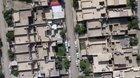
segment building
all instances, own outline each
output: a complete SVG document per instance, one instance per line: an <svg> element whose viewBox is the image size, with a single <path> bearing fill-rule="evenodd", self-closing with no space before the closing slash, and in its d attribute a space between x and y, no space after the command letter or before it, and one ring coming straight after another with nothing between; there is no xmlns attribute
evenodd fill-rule
<svg viewBox="0 0 140 78"><path fill-rule="evenodd" d="M127 70L128 69L130 69L134 67L138 67L136 60L136 56L138 49L137 49L130 45L131 40L129 39L132 37L136 37L136 30L130 29L129 31L128 24L129 23L131 17L135 16L135 12L132 12L132 9L127 7L127 0L80 0L78 1L79 7L76 11L76 15L77 23L82 22L86 22L86 28L87 32L85 34L79 35L79 40L80 50L82 58L83 59L86 57L91 57L93 58L92 69L92 73L93 77L102 78L132 78L137 76L137 73L136 73L130 77L128 76L126 76ZM123 70L121 71L116 71L118 70Z"/></svg>
<svg viewBox="0 0 140 78"><path fill-rule="evenodd" d="M23 9L19 8L19 10L13 13L14 31L15 41L11 44L13 44L13 50L16 57L16 58L15 62L18 64L16 64L19 74L19 78L39 78L41 77L46 78L59 77L61 74L59 70L57 68L56 70L55 55L55 48L53 48L57 46L57 44L61 44L63 43L63 39L61 38L60 33L65 25L64 18L64 10L60 3L59 4L58 0L52 0L51 5L50 2L47 0L35 0L34 3L34 5L30 8L25 8L27 9L21 8ZM42 9L38 9L38 7L42 7ZM11 66L13 66L13 63L11 63ZM48 6L52 8L47 8Z"/></svg>

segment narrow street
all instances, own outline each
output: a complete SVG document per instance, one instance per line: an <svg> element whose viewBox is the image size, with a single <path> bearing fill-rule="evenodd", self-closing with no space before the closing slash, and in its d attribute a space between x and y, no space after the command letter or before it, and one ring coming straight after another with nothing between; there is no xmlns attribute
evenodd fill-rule
<svg viewBox="0 0 140 78"><path fill-rule="evenodd" d="M3 12L2 14L3 8L3 0L0 0L0 30L1 38L3 43L2 52L2 65L3 73L5 74L5 78L11 78L10 72L9 69L9 62L8 55L7 51L9 47L9 45L7 41L6 36L5 37L7 30L7 26L3 17Z"/></svg>
<svg viewBox="0 0 140 78"><path fill-rule="evenodd" d="M65 4L66 18L67 33L69 44L70 42L70 46L69 53L70 51L71 61L70 71L69 74L70 72L70 77L68 78L77 78L79 74L78 68L76 64L77 57L76 56L76 51L75 42L76 38L75 40L74 24L73 13L73 8L71 2L71 0L65 0Z"/></svg>
<svg viewBox="0 0 140 78"><path fill-rule="evenodd" d="M140 0L138 0L137 3L138 7L137 5L137 15L139 22L140 20ZM140 21L139 23L139 29L140 27Z"/></svg>
<svg viewBox="0 0 140 78"><path fill-rule="evenodd" d="M138 4L137 9L137 15L139 23L139 29L140 27L140 0L137 0ZM139 42L138 47L140 53L140 30L138 30L138 38Z"/></svg>
<svg viewBox="0 0 140 78"><path fill-rule="evenodd" d="M137 14L139 21L140 21L140 0L137 0L137 5L138 3L137 10ZM140 22L139 23L139 29L140 27Z"/></svg>

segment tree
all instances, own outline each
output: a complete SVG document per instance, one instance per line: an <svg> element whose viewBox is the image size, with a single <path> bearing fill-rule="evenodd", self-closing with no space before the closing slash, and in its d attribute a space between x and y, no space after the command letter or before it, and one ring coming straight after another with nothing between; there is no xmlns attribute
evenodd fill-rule
<svg viewBox="0 0 140 78"><path fill-rule="evenodd" d="M128 25L128 29L139 29L138 20L136 19L131 19L133 20L129 21Z"/></svg>
<svg viewBox="0 0 140 78"><path fill-rule="evenodd" d="M3 45L3 44L0 40L0 49Z"/></svg>
<svg viewBox="0 0 140 78"><path fill-rule="evenodd" d="M127 6L131 8L133 11L135 9L136 5L136 1L134 0L127 0Z"/></svg>
<svg viewBox="0 0 140 78"><path fill-rule="evenodd" d="M78 23L75 28L75 32L79 34L80 35L85 34L87 30L85 26L83 25L85 24L79 23Z"/></svg>
<svg viewBox="0 0 140 78"><path fill-rule="evenodd" d="M9 26L13 26L12 15L13 9L9 9L11 10L6 10L4 13L4 17L8 25Z"/></svg>
<svg viewBox="0 0 140 78"><path fill-rule="evenodd" d="M70 65L70 61L66 58L65 57L63 61L64 63L64 67L67 71L69 69Z"/></svg>
<svg viewBox="0 0 140 78"><path fill-rule="evenodd" d="M62 57L57 57L56 62L55 60L55 65L56 69L62 70L62 62L61 64L62 60L63 59L59 59Z"/></svg>
<svg viewBox="0 0 140 78"><path fill-rule="evenodd" d="M2 70L0 70L0 78L5 78L3 72L2 74Z"/></svg>
<svg viewBox="0 0 140 78"><path fill-rule="evenodd" d="M62 30L60 33L61 36L64 40L66 38L66 34L65 36L66 30Z"/></svg>
<svg viewBox="0 0 140 78"><path fill-rule="evenodd" d="M15 57L14 53L10 50L8 50L8 52L9 60L12 61L16 58Z"/></svg>
<svg viewBox="0 0 140 78"><path fill-rule="evenodd" d="M140 60L140 54L137 55L137 60Z"/></svg>
<svg viewBox="0 0 140 78"><path fill-rule="evenodd" d="M78 10L79 6L78 0L73 0L73 6L76 10L77 8Z"/></svg>
<svg viewBox="0 0 140 78"><path fill-rule="evenodd" d="M14 70L14 68L11 72L11 74L12 74L17 77L19 73L18 70Z"/></svg>
<svg viewBox="0 0 140 78"><path fill-rule="evenodd" d="M9 42L14 41L14 32L12 31L8 31L7 35L6 33L7 41Z"/></svg>
<svg viewBox="0 0 140 78"><path fill-rule="evenodd" d="M137 58L136 58L138 66L140 66L140 54L137 54Z"/></svg>
<svg viewBox="0 0 140 78"><path fill-rule="evenodd" d="M89 75L91 71L90 68L90 64L88 60L81 60L80 63L80 67L83 72L86 76L90 76Z"/></svg>
<svg viewBox="0 0 140 78"><path fill-rule="evenodd" d="M138 40L135 36L134 38L130 38L130 44L131 46L135 46L138 45Z"/></svg>
<svg viewBox="0 0 140 78"><path fill-rule="evenodd" d="M62 56L62 57L66 55L66 49L64 44L60 45L58 45L56 55L58 56Z"/></svg>

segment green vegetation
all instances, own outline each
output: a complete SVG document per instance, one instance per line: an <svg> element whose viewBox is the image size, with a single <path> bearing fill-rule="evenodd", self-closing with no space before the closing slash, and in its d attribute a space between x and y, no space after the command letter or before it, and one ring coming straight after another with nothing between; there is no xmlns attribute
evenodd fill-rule
<svg viewBox="0 0 140 78"><path fill-rule="evenodd" d="M15 57L14 53L10 50L8 50L8 52L9 60L12 61L16 58Z"/></svg>
<svg viewBox="0 0 140 78"><path fill-rule="evenodd" d="M140 54L138 54L136 58L136 60L139 67L140 65Z"/></svg>
<svg viewBox="0 0 140 78"><path fill-rule="evenodd" d="M86 49L86 47L85 42L80 42L80 48L81 50Z"/></svg>
<svg viewBox="0 0 140 78"><path fill-rule="evenodd" d="M62 70L63 69L68 70L70 65L70 63L66 56L66 52L65 45L58 45L57 52L56 51L56 56L57 56L55 64L56 64L56 69Z"/></svg>
<svg viewBox="0 0 140 78"><path fill-rule="evenodd" d="M83 72L86 76L89 76L91 72L90 68L90 64L88 60L81 60L80 63L80 67Z"/></svg>
<svg viewBox="0 0 140 78"><path fill-rule="evenodd" d="M32 3L32 0L18 0L20 1L28 3Z"/></svg>
<svg viewBox="0 0 140 78"><path fill-rule="evenodd" d="M63 70L61 69L65 69L67 71L69 68L70 64L69 60L65 57L57 57L55 64L56 64L56 69Z"/></svg>
<svg viewBox="0 0 140 78"><path fill-rule="evenodd" d="M86 78L83 76L78 76L78 78Z"/></svg>
<svg viewBox="0 0 140 78"><path fill-rule="evenodd" d="M62 57L66 55L66 51L64 43L63 45L59 45L57 48L57 50L56 55Z"/></svg>
<svg viewBox="0 0 140 78"><path fill-rule="evenodd" d="M140 54L137 55L137 60L140 60Z"/></svg>
<svg viewBox="0 0 140 78"><path fill-rule="evenodd" d="M64 58L63 61L63 66L67 71L69 69L70 65L70 61L66 58Z"/></svg>
<svg viewBox="0 0 140 78"><path fill-rule="evenodd" d="M66 34L65 36L66 30L62 30L60 33L61 36L64 40L66 38Z"/></svg>
<svg viewBox="0 0 140 78"><path fill-rule="evenodd" d="M0 42L0 48L4 45L2 44L4 43Z"/></svg>
<svg viewBox="0 0 140 78"><path fill-rule="evenodd" d="M1 68L0 70L0 78L5 78L3 73L2 72Z"/></svg>
<svg viewBox="0 0 140 78"><path fill-rule="evenodd" d="M9 42L14 41L14 32L12 31L8 31L6 35L8 43Z"/></svg>
<svg viewBox="0 0 140 78"><path fill-rule="evenodd" d="M137 46L138 44L138 38L134 37L135 38L130 38L130 45L133 46Z"/></svg>
<svg viewBox="0 0 140 78"><path fill-rule="evenodd" d="M133 10L135 9L136 5L136 1L134 0L127 0L127 6Z"/></svg>
<svg viewBox="0 0 140 78"><path fill-rule="evenodd" d="M9 27L10 25L10 27L13 26L12 17L12 11L14 10L11 9L9 10L4 11L4 17Z"/></svg>
<svg viewBox="0 0 140 78"><path fill-rule="evenodd" d="M76 9L80 8L79 7L78 0L73 0L73 7Z"/></svg>
<svg viewBox="0 0 140 78"><path fill-rule="evenodd" d="M12 69L11 71L11 75L12 74L17 77L19 73L18 70L16 70Z"/></svg>
<svg viewBox="0 0 140 78"><path fill-rule="evenodd" d="M78 76L78 78L91 78L93 77L87 76Z"/></svg>
<svg viewBox="0 0 140 78"><path fill-rule="evenodd" d="M128 25L128 29L139 29L138 22L139 21L135 18L136 19L131 19L133 20L129 21Z"/></svg>
<svg viewBox="0 0 140 78"><path fill-rule="evenodd" d="M56 69L62 70L62 65L63 67L62 62L62 57L57 57L57 59L55 61L55 65Z"/></svg>
<svg viewBox="0 0 140 78"><path fill-rule="evenodd" d="M82 23L78 23L75 28L75 32L79 34L80 35L85 34L87 31L86 26Z"/></svg>

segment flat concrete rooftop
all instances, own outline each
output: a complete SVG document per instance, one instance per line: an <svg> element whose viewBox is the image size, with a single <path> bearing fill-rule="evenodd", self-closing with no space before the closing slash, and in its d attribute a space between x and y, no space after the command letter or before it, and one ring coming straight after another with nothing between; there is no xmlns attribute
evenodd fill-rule
<svg viewBox="0 0 140 78"><path fill-rule="evenodd" d="M31 71L26 71L22 72L19 72L19 78L33 78L33 75Z"/></svg>
<svg viewBox="0 0 140 78"><path fill-rule="evenodd" d="M15 39L15 44L20 44L29 43L29 41L28 36L24 35L26 36L16 36ZM35 42L35 37L32 35L30 35L30 38L31 42Z"/></svg>
<svg viewBox="0 0 140 78"><path fill-rule="evenodd" d="M31 71L31 64L30 63L32 62L26 62L24 63L18 63L18 71ZM34 66L34 69L37 69L38 68L36 63Z"/></svg>
<svg viewBox="0 0 140 78"><path fill-rule="evenodd" d="M122 5L126 5L127 4L127 0L107 0L107 6L111 6Z"/></svg>
<svg viewBox="0 0 140 78"><path fill-rule="evenodd" d="M24 53L29 52L29 50L28 52L29 48L28 44L22 44L20 45L15 45L15 53ZM35 46L33 46L32 49L32 51L35 51Z"/></svg>
<svg viewBox="0 0 140 78"><path fill-rule="evenodd" d="M13 1L13 9L16 10L20 10L31 9L32 7L32 5L25 2L17 1Z"/></svg>
<svg viewBox="0 0 140 78"><path fill-rule="evenodd" d="M28 17L32 16L31 15L31 10L26 10L28 11L19 11L19 15L20 21L21 22L15 23L15 27L16 26L28 25L29 23Z"/></svg>

